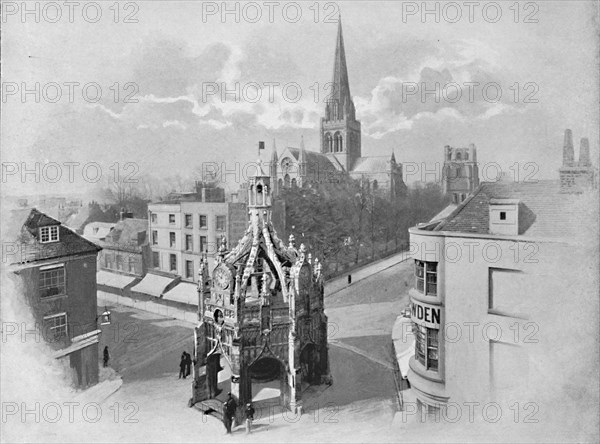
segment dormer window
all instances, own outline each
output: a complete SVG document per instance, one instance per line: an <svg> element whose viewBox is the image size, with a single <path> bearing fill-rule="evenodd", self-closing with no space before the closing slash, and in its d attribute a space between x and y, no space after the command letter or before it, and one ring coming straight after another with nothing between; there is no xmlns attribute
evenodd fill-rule
<svg viewBox="0 0 600 444"><path fill-rule="evenodd" d="M59 240L59 227L55 225L55 226L40 227L40 242L43 243L55 242Z"/></svg>

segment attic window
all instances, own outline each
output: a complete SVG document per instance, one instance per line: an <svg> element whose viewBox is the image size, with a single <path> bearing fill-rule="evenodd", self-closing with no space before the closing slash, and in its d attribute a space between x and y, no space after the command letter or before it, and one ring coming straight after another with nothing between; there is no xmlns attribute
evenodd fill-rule
<svg viewBox="0 0 600 444"><path fill-rule="evenodd" d="M501 220L506 220L506 213L505 211L501 211L499 214L500 221Z"/></svg>
<svg viewBox="0 0 600 444"><path fill-rule="evenodd" d="M55 242L59 240L59 227L55 225L55 226L40 227L40 242L43 243Z"/></svg>

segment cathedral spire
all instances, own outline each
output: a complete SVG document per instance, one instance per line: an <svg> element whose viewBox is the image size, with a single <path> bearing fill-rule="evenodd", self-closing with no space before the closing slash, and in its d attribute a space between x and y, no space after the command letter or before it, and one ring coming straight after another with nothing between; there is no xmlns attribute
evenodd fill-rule
<svg viewBox="0 0 600 444"><path fill-rule="evenodd" d="M334 64L333 81L333 92L331 96L331 101L335 101L335 105L337 105L339 116L344 112L346 107L349 107L352 101L350 91L345 52L342 29L341 16L338 19L338 26Z"/></svg>

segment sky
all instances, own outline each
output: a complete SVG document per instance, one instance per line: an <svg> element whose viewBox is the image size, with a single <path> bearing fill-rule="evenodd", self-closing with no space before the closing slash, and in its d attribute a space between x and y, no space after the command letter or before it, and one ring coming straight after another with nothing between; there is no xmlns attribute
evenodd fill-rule
<svg viewBox="0 0 600 444"><path fill-rule="evenodd" d="M274 140L280 153L285 146L298 147L303 136L307 150L319 151L319 126L332 75L338 17L341 13L351 92L362 127L362 155L394 156L405 165L406 182L439 180L444 146L477 146L481 180L493 180L500 169L518 180L556 178L562 157L563 132L572 128L577 153L581 137L589 137L593 162L598 166L598 7L595 1L481 2L471 12L464 2L428 2L425 8L436 13L422 15L422 2L276 2L228 3L226 9L235 12L223 15L223 2L140 1L116 4L112 2L79 2L71 12L61 1L50 6L34 2L25 4L32 13L23 15L22 2L2 2L2 192L6 194L86 193L102 181L119 181L154 176L190 175L199 170L219 168L220 176L232 190L249 174L244 165L256 161L258 140L267 142L261 158L268 161Z"/></svg>

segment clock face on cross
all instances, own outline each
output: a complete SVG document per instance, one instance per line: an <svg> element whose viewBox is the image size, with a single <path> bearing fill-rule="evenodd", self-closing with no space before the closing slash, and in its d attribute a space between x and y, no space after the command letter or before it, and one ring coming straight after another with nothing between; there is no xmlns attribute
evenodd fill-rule
<svg viewBox="0 0 600 444"><path fill-rule="evenodd" d="M230 276L231 278L230 271L224 267L220 267L215 270L214 276L214 280L217 287L223 290L225 290L229 287L230 283Z"/></svg>

